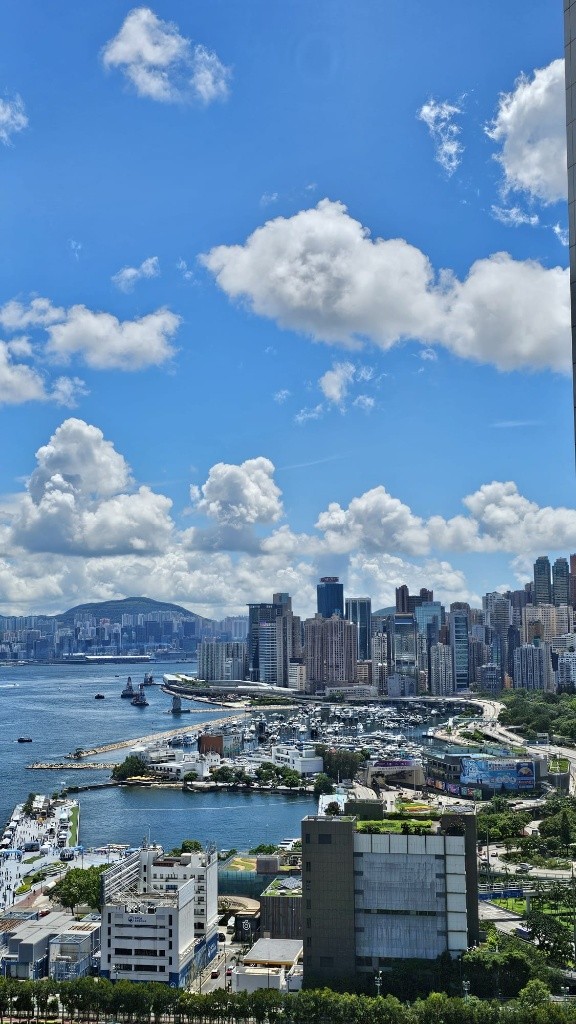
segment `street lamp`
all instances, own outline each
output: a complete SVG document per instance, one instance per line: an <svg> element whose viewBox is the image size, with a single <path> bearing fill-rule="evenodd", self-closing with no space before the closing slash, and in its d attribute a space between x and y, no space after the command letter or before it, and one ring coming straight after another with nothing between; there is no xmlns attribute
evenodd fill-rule
<svg viewBox="0 0 576 1024"><path fill-rule="evenodd" d="M470 986L470 981L468 980L462 980L463 997L465 1001L467 1000L469 996Z"/></svg>
<svg viewBox="0 0 576 1024"><path fill-rule="evenodd" d="M382 983L382 972L380 969L375 976L375 983L377 995L378 998L380 995Z"/></svg>

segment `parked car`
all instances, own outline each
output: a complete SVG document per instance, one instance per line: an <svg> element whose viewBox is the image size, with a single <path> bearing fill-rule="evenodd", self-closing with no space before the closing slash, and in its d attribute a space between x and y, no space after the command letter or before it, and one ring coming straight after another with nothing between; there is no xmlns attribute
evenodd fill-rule
<svg viewBox="0 0 576 1024"><path fill-rule="evenodd" d="M211 978L214 979L218 978L220 976L220 972L218 968L214 968L211 972Z"/></svg>

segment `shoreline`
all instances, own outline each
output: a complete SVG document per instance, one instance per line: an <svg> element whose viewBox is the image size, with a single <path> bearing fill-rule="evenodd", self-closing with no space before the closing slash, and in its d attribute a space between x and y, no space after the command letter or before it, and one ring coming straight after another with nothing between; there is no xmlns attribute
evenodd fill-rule
<svg viewBox="0 0 576 1024"><path fill-rule="evenodd" d="M74 759L82 761L84 758L96 756L100 754L165 739L178 735L187 730L188 727L181 725L179 727L171 730L158 732L151 734L101 745L88 749L83 750L82 758ZM231 714L214 719L210 719L194 723L194 728L210 725L218 725L235 721L235 716Z"/></svg>

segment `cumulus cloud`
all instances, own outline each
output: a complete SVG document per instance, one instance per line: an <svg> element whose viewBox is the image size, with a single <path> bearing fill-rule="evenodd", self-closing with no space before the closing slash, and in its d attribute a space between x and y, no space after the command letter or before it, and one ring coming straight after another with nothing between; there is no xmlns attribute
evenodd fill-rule
<svg viewBox="0 0 576 1024"><path fill-rule="evenodd" d="M264 456L247 460L239 465L219 463L212 467L206 482L200 487L191 488L191 496L197 510L221 524L239 528L243 526L269 523L278 520L282 514L281 492L273 480L274 464Z"/></svg>
<svg viewBox="0 0 576 1024"><path fill-rule="evenodd" d="M537 69L531 77L521 75L511 92L501 95L496 115L486 130L490 138L499 144L500 148L497 158L504 172L504 190L520 191L547 204L566 198L567 192L566 158L564 60L558 59L543 68Z"/></svg>
<svg viewBox="0 0 576 1024"><path fill-rule="evenodd" d="M432 98L419 109L417 117L426 124L435 146L435 159L450 177L460 165L464 149L460 140L461 132L460 126L455 122L455 118L462 113L461 107L446 101L438 101Z"/></svg>
<svg viewBox="0 0 576 1024"><path fill-rule="evenodd" d="M125 493L131 482L130 470L124 459L105 438L99 429L81 420L70 418L57 429L47 445L41 447L36 454L36 466L29 479L27 489L10 521L9 538L12 545L32 551L85 556L154 552L163 549L173 526L169 516L171 500L142 486L134 493Z"/></svg>
<svg viewBox="0 0 576 1024"><path fill-rule="evenodd" d="M22 98L17 94L13 99L0 99L0 142L7 146L11 145L13 136L27 127L28 123L28 119Z"/></svg>
<svg viewBox="0 0 576 1024"><path fill-rule="evenodd" d="M77 377L59 376L52 385L50 393L51 398L58 404L70 408L75 408L78 404L79 398L88 395L89 391L84 381Z"/></svg>
<svg viewBox="0 0 576 1024"><path fill-rule="evenodd" d="M504 252L476 261L463 281L450 272L435 273L426 255L403 239L370 239L368 230L350 216L344 204L323 199L314 209L304 210L289 218L277 217L254 231L243 245L218 246L199 258L230 299L244 299L255 313L274 319L283 327L302 332L317 340L356 348L369 341L386 350L407 339L416 339L427 346L439 343L463 358L491 363L503 370L549 368L568 373L571 364L568 271L559 267L549 269L534 261L517 261Z"/></svg>
<svg viewBox="0 0 576 1024"><path fill-rule="evenodd" d="M137 267L126 266L116 273L112 278L112 282L121 290L125 292L130 292L139 280L157 277L160 273L160 269L158 257L154 256L146 259Z"/></svg>
<svg viewBox="0 0 576 1024"><path fill-rule="evenodd" d="M350 385L355 377L355 365L349 362L337 363L321 377L318 383L321 390L325 398L331 403L341 406L346 398Z"/></svg>
<svg viewBox="0 0 576 1024"><path fill-rule="evenodd" d="M67 363L73 355L78 355L93 369L118 369L126 371L134 371L162 364L174 356L174 350L170 342L180 325L180 317L163 308L134 320L120 321L112 314L92 311L83 305L76 305L67 310L65 318L61 322L47 326L48 338L46 352L56 361Z"/></svg>
<svg viewBox="0 0 576 1024"><path fill-rule="evenodd" d="M58 610L83 600L142 594L187 605L198 612L218 617L229 611L242 611L248 601L269 600L272 590L292 591L303 615L313 611L316 579L327 568L340 573L348 591L372 593L374 606L393 604L394 588L404 581L414 590L431 586L442 601L467 600L479 604L458 564L449 559L463 553L480 558L497 550L509 554L511 570L519 574L540 552L576 549L576 509L541 506L523 495L511 480L486 483L463 499L463 512L450 518L421 515L381 485L352 498L347 505L330 501L309 532L298 532L280 520L284 512L272 462L261 455L237 465L220 463L212 467L203 486L191 490L197 514L205 516L208 526L179 531L172 520L171 500L148 487L135 485L128 463L98 428L76 418L68 418L36 453L36 464L24 492L0 500L0 600L4 612Z"/></svg>
<svg viewBox="0 0 576 1024"><path fill-rule="evenodd" d="M106 44L101 55L105 68L120 68L139 96L167 103L195 99L205 104L228 97L231 72L214 53L201 44L192 45L191 41L182 35L175 24L160 19L150 8L140 7L129 12L117 35Z"/></svg>
<svg viewBox="0 0 576 1024"><path fill-rule="evenodd" d="M18 363L13 361L14 350L6 342L0 342L0 405L16 405L31 401L45 400L47 397L42 376L34 369L23 363Z"/></svg>

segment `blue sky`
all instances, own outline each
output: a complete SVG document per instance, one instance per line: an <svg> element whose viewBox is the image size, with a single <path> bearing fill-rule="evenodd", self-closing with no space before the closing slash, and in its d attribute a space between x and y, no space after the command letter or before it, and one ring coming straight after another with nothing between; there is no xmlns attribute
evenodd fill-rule
<svg viewBox="0 0 576 1024"><path fill-rule="evenodd" d="M0 172L1 179L0 409L3 431L1 498L0 612L56 612L80 601L144 594L220 618L280 589L292 592L296 611L311 613L318 575L340 573L348 594L370 594L376 607L391 604L395 585L430 586L442 600L478 599L487 590L524 584L536 555L576 552L567 262L561 3L494 2L463 6L455 0L315 0L172 0L141 8L105 0L97 5L24 1L4 11L0 47Z"/></svg>

